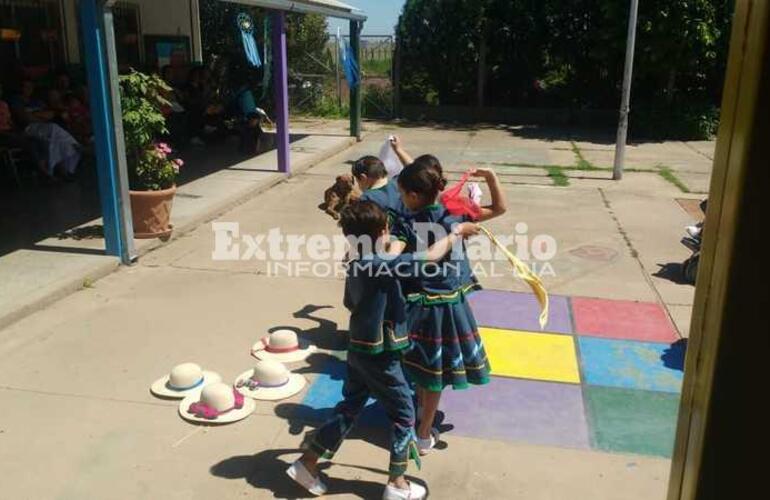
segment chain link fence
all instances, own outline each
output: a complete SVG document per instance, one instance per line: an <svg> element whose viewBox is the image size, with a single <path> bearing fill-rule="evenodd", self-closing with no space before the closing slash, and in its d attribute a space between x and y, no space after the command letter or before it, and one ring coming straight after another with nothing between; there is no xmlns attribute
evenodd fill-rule
<svg viewBox="0 0 770 500"><path fill-rule="evenodd" d="M331 35L322 59L308 53L303 54L311 59L304 64L305 71L292 71L290 62L289 79L290 106L293 113L326 117L347 117L350 109L350 90L340 58L338 35ZM367 118L390 118L394 116L392 72L395 43L393 36L365 36L361 37L361 78L363 114Z"/></svg>

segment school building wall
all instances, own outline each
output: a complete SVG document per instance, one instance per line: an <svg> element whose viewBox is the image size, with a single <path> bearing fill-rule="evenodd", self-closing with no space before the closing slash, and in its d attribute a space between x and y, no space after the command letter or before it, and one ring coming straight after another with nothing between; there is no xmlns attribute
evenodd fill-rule
<svg viewBox="0 0 770 500"><path fill-rule="evenodd" d="M199 0L132 0L118 3L122 5L133 5L138 7L140 24L140 35L164 35L185 36L189 37L193 61L202 61L199 12ZM63 0L62 11L64 18L63 27L67 41L66 48L69 64L78 64L82 62L78 33L77 0Z"/></svg>

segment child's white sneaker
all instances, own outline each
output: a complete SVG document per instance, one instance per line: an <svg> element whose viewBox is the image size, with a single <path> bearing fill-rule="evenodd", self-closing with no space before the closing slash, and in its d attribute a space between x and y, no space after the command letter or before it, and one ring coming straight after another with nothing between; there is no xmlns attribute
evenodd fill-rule
<svg viewBox="0 0 770 500"><path fill-rule="evenodd" d="M384 491L383 500L420 500L424 499L428 491L422 486L413 482L409 482L409 489L404 490L391 485L387 485Z"/></svg>
<svg viewBox="0 0 770 500"><path fill-rule="evenodd" d="M702 227L697 225L691 225L693 226L688 226L686 227L686 231L691 237L696 238L700 237L700 236L702 232Z"/></svg>
<svg viewBox="0 0 770 500"><path fill-rule="evenodd" d="M326 493L327 487L320 479L320 477L314 477L307 469L300 460L296 460L286 471L287 475L313 495L320 496Z"/></svg>
<svg viewBox="0 0 770 500"><path fill-rule="evenodd" d="M425 439L417 437L417 445L418 451L421 456L427 455L431 449L435 447L439 440L440 435L438 430L432 427L430 437Z"/></svg>

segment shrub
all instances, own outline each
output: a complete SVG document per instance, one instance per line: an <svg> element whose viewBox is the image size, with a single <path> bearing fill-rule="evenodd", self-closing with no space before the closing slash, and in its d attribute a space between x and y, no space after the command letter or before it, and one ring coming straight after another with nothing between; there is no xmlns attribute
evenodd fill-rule
<svg viewBox="0 0 770 500"><path fill-rule="evenodd" d="M182 160L172 158L172 150L167 144L157 141L168 132L163 110L171 105L163 96L171 90L161 78L155 75L148 75L132 70L130 74L120 77L121 101L123 116L123 123L130 188L139 191L151 191L167 189L173 186L180 168L183 164Z"/></svg>

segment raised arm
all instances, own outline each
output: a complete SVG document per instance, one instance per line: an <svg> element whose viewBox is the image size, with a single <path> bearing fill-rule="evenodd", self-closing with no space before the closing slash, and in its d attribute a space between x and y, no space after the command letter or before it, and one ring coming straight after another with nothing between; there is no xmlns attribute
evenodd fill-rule
<svg viewBox="0 0 770 500"><path fill-rule="evenodd" d="M468 222L457 224L448 235L434 243L424 255L424 260L428 262L437 262L444 258L451 250L456 242L461 239L479 234L478 224Z"/></svg>
<svg viewBox="0 0 770 500"><path fill-rule="evenodd" d="M481 207L481 214L478 220L481 222L486 221L499 216L505 213L507 209L504 195L502 192L499 181L495 172L490 169L478 169L471 170L471 176L484 179L490 191L491 200L491 204L486 206Z"/></svg>
<svg viewBox="0 0 770 500"><path fill-rule="evenodd" d="M452 249L454 245L458 240L479 234L480 231L478 225L474 223L466 222L457 224L449 234L443 238L437 241L426 251L420 254L420 260L427 262L437 262L443 259ZM406 242L399 240L395 240L390 242L387 248L387 253L391 255L397 256L401 255L406 247Z"/></svg>
<svg viewBox="0 0 770 500"><path fill-rule="evenodd" d="M403 143L398 136L393 136L390 140L391 146L401 162L405 166L412 164L415 160L404 150Z"/></svg>

